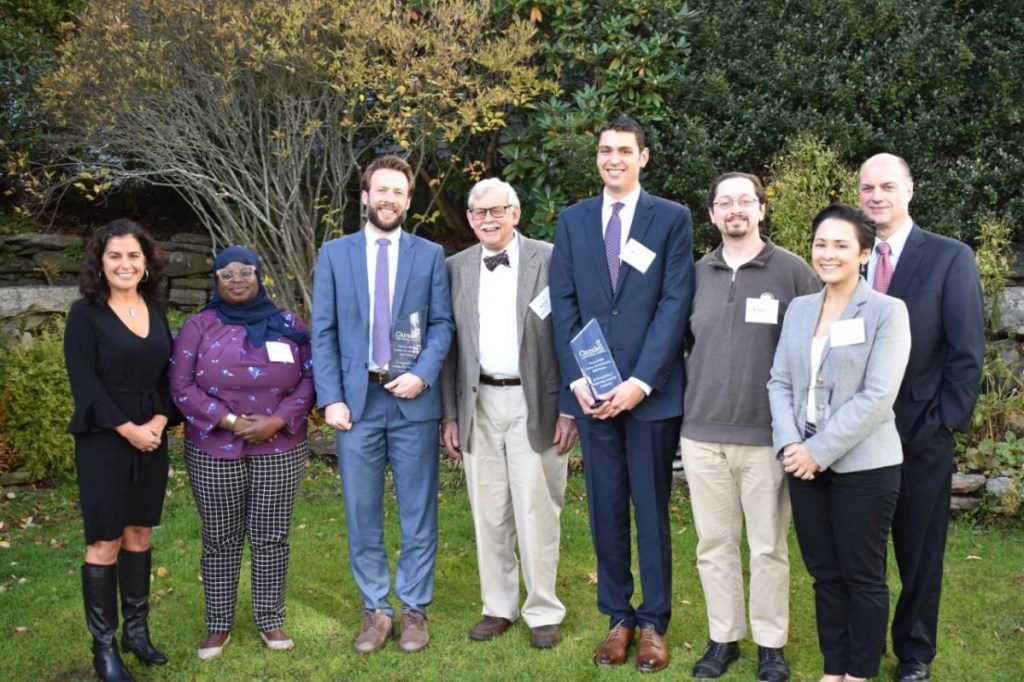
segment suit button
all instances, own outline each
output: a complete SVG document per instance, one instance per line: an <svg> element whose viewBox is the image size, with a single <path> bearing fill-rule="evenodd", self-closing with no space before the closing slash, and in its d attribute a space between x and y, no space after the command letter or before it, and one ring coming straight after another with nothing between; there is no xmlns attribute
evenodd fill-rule
<svg viewBox="0 0 1024 682"><path fill-rule="evenodd" d="M611 315L613 316L617 316L619 313L618 309L614 309L611 311Z"/></svg>
<svg viewBox="0 0 1024 682"><path fill-rule="evenodd" d="M818 377L816 383L819 385L823 385L825 382L823 377Z"/></svg>
<svg viewBox="0 0 1024 682"><path fill-rule="evenodd" d="M477 387L472 387L471 389L473 393L477 392Z"/></svg>

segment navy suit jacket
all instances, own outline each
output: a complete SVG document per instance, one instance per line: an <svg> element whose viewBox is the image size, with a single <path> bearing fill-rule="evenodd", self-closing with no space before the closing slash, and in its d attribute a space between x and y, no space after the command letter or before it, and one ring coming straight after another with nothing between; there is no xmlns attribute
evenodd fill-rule
<svg viewBox="0 0 1024 682"><path fill-rule="evenodd" d="M912 343L910 358L894 408L897 427L903 441L909 443L928 438L942 427L965 431L969 429L979 389L984 351L984 323L983 302L979 276L973 252L961 242L926 231L914 224L894 271L887 294L905 301L909 313Z"/></svg>
<svg viewBox="0 0 1024 682"><path fill-rule="evenodd" d="M324 243L316 265L313 294L312 349L318 406L322 407L337 402L347 403L353 423L361 418L365 405L368 386L370 320L365 228L360 232ZM416 422L442 418L442 407L439 375L454 333L446 268L441 246L404 232L400 235L397 273L391 308L393 324L418 311L425 327L421 352L409 371L427 382L427 388L412 400L399 399L398 404L406 420Z"/></svg>
<svg viewBox="0 0 1024 682"><path fill-rule="evenodd" d="M590 198L562 211L559 216L549 278L555 341L563 382L567 385L582 377L569 342L590 319L598 320L623 379L633 376L652 387L652 393L631 412L641 422L682 416L685 375L683 348L695 279L692 251L692 219L687 207L641 192L628 236L657 254L645 274L623 262L620 268L618 286L613 296L605 253L602 223L602 196ZM561 410L582 417L578 402L569 392L563 397Z"/></svg>

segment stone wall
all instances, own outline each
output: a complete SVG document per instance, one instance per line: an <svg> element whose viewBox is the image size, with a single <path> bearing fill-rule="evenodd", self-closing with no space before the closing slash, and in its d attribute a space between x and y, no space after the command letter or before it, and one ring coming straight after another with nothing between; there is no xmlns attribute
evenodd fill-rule
<svg viewBox="0 0 1024 682"><path fill-rule="evenodd" d="M20 316L65 311L77 297L77 280L82 267L84 243L80 237L52 234L0 235L0 319L8 319ZM207 301L212 289L213 246L209 236L182 233L157 243L169 258L165 274L168 279L170 306L190 312Z"/></svg>

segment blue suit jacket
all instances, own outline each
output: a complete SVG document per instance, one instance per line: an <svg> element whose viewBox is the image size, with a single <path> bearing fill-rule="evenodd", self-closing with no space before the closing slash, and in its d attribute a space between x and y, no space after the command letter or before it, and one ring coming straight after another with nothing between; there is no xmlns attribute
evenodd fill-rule
<svg viewBox="0 0 1024 682"><path fill-rule="evenodd" d="M914 223L904 249L899 258L887 294L905 301L909 313L912 342L909 363L895 404L896 424L903 441L908 443L931 436L940 426L968 431L978 394L984 353L983 301L977 267L972 250L961 242L925 231Z"/></svg>
<svg viewBox="0 0 1024 682"><path fill-rule="evenodd" d="M641 422L682 416L685 375L683 348L695 279L692 251L692 222L689 210L682 205L641 192L628 236L657 254L645 274L622 262L617 290L613 296L605 254L601 213L603 196L593 197L560 212L549 278L555 341L563 382L568 385L581 376L569 342L591 318L598 320L623 379L633 376L653 387L652 393L631 412ZM562 400L562 410L581 418L580 408L572 394Z"/></svg>
<svg viewBox="0 0 1024 682"><path fill-rule="evenodd" d="M360 420L364 409L368 387L369 325L369 288L366 258L365 230L323 244L316 266L313 295L312 346L317 401L320 408L335 402L346 402L353 422ZM397 400L402 413L410 422L440 419L442 415L441 393L438 378L454 332L447 275L442 247L404 232L400 235L398 265L391 309L393 323L417 311L425 322L423 347L410 372L424 380L429 386L413 400Z"/></svg>

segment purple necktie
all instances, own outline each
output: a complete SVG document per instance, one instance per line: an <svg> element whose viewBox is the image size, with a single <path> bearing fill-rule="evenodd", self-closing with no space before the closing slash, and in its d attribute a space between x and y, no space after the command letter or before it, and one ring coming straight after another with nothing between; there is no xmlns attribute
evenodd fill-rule
<svg viewBox="0 0 1024 682"><path fill-rule="evenodd" d="M625 205L621 202L615 202L612 206L612 213L607 224L604 238L607 262L613 295L616 291L620 265L621 234L622 224L619 212Z"/></svg>
<svg viewBox="0 0 1024 682"><path fill-rule="evenodd" d="M880 293L886 294L890 285L893 274L893 267L889 256L890 252L890 245L884 241L880 241L876 246L879 256L874 273L873 288Z"/></svg>
<svg viewBox="0 0 1024 682"><path fill-rule="evenodd" d="M375 240L378 246L375 275L374 292L373 323L372 337L373 347L372 357L375 364L381 368L385 367L390 359L390 330L391 326L389 280L389 271L388 252L389 240L385 238Z"/></svg>

